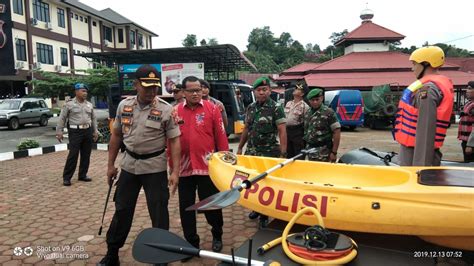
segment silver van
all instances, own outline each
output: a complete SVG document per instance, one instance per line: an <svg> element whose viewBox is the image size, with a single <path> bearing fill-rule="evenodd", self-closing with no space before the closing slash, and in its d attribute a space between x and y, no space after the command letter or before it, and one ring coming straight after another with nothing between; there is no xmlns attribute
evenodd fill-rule
<svg viewBox="0 0 474 266"><path fill-rule="evenodd" d="M4 99L0 104L0 126L8 126L9 129L16 130L21 126L25 124L32 123L37 123L41 126L47 126L49 118L53 116L50 110L43 99L33 98L15 98L13 99Z"/></svg>

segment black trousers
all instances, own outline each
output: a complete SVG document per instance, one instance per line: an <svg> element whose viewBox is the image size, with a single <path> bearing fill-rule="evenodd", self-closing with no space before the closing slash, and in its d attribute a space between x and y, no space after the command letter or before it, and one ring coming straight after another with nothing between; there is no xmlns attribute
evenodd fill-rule
<svg viewBox="0 0 474 266"><path fill-rule="evenodd" d="M180 181L178 186L179 194L179 205L181 222L185 239L195 247L199 247L200 239L196 227L196 211L186 211L185 209L195 203L196 191L197 189L199 200L202 200L210 196L219 192L207 174L207 176L193 175L195 176L180 177ZM205 211L204 214L208 224L212 226L211 231L214 238L221 239L222 235L223 219L222 210L213 210L211 211Z"/></svg>
<svg viewBox="0 0 474 266"><path fill-rule="evenodd" d="M148 210L152 223L153 227L169 230L169 219L168 206L169 194L167 174L166 171L157 173L137 175L127 172L122 169L118 180L114 198L116 209L108 231L106 240L109 252L117 252L124 244L131 228L137 200L141 187L143 186L146 198Z"/></svg>
<svg viewBox="0 0 474 266"><path fill-rule="evenodd" d="M299 154L305 147L305 142L303 139L304 133L304 129L303 125L299 125L297 126L288 126L286 127L287 133L287 158L291 158ZM304 157L301 158L304 159Z"/></svg>
<svg viewBox="0 0 474 266"><path fill-rule="evenodd" d="M93 140L92 133L92 128L84 129L74 129L68 128L69 142L69 152L64 169L63 174L63 180L71 180L76 168L78 159L80 152L79 178L86 178L89 167Z"/></svg>
<svg viewBox="0 0 474 266"><path fill-rule="evenodd" d="M469 155L465 153L465 150L467 145L467 141L462 141L461 145L464 159L464 162L474 162L474 153L469 154Z"/></svg>

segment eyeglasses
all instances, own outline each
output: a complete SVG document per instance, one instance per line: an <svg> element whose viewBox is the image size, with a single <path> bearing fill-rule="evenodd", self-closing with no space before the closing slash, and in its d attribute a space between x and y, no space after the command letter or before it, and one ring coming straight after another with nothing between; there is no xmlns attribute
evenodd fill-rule
<svg viewBox="0 0 474 266"><path fill-rule="evenodd" d="M191 94L197 93L201 93L202 91L202 89L185 89L184 91Z"/></svg>

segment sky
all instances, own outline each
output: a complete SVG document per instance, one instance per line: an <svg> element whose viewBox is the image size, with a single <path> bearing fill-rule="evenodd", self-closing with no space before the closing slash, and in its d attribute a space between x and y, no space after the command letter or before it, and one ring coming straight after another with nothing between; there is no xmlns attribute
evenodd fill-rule
<svg viewBox="0 0 474 266"><path fill-rule="evenodd" d="M298 40L304 47L307 43L318 44L323 49L331 44L329 38L332 32L350 31L361 25L360 12L368 7L374 12L373 22L406 36L401 42L401 47L420 46L426 42L431 43L443 42L461 48L474 51L474 0L435 1L431 0L378 0L374 1L350 0L241 0L237 1L221 0L166 0L162 1L142 0L79 0L98 10L110 8L145 28L160 36L153 39L153 48L180 47L183 39L189 34L197 34L198 44L201 39L216 38L219 44L233 44L243 51L247 49L248 37L253 28L268 26L276 38L283 32L289 32L294 40Z"/></svg>

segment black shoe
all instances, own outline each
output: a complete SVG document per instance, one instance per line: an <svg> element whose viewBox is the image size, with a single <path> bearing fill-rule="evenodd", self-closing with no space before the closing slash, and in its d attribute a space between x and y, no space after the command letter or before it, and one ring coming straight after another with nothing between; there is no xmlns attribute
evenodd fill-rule
<svg viewBox="0 0 474 266"><path fill-rule="evenodd" d="M260 215L260 213L253 211L251 213L250 212L248 216L249 218L249 219L253 220L259 217Z"/></svg>
<svg viewBox="0 0 474 266"><path fill-rule="evenodd" d="M69 180L63 180L63 185L66 186L71 186L71 181Z"/></svg>
<svg viewBox="0 0 474 266"><path fill-rule="evenodd" d="M223 244L221 239L213 238L212 245L212 250L215 252L220 252L222 250Z"/></svg>
<svg viewBox="0 0 474 266"><path fill-rule="evenodd" d="M119 254L115 255L111 255L107 254L98 264L97 262L97 266L120 266L120 263L118 255Z"/></svg>
<svg viewBox="0 0 474 266"><path fill-rule="evenodd" d="M90 182L93 180L89 177L87 176L83 178L80 178L77 180L85 182Z"/></svg>
<svg viewBox="0 0 474 266"><path fill-rule="evenodd" d="M266 228L269 222L268 217L268 216L261 215L259 221L259 229L261 229Z"/></svg>

